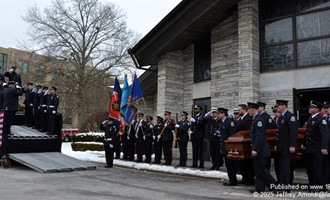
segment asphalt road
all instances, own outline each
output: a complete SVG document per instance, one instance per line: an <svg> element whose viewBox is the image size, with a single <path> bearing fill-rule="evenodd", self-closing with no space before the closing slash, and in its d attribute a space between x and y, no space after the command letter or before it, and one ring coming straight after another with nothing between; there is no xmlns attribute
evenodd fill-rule
<svg viewBox="0 0 330 200"><path fill-rule="evenodd" d="M100 166L95 170L54 173L43 174L23 166L17 165L7 169L0 168L0 199L3 200L65 200L63 199L86 200L119 199L175 199L177 200L184 199L249 199L254 198L252 194L248 192L249 187L245 186L229 187L223 187L221 180L190 177L159 173L116 167L109 169L104 168ZM276 198L266 198L270 200ZM291 199L289 198L279 198L282 199Z"/></svg>

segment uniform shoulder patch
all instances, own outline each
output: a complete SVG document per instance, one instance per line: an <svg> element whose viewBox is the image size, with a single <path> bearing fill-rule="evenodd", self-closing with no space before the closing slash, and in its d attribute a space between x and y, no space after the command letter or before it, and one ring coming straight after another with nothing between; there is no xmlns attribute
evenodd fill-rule
<svg viewBox="0 0 330 200"><path fill-rule="evenodd" d="M258 121L257 125L258 127L262 127L262 122L260 121Z"/></svg>
<svg viewBox="0 0 330 200"><path fill-rule="evenodd" d="M290 121L295 122L295 117L293 115L290 120Z"/></svg>
<svg viewBox="0 0 330 200"><path fill-rule="evenodd" d="M325 119L323 119L322 122L323 125L327 125L327 123Z"/></svg>
<svg viewBox="0 0 330 200"><path fill-rule="evenodd" d="M234 122L231 122L230 124L233 128L234 126Z"/></svg>

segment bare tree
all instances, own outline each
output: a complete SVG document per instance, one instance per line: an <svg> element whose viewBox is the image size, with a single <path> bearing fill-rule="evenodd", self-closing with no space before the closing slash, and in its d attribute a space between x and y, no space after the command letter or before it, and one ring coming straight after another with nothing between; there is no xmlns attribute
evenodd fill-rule
<svg viewBox="0 0 330 200"><path fill-rule="evenodd" d="M132 65L131 61L126 51L130 47L137 41L138 37L134 32L128 30L126 23L126 14L112 3L102 3L97 0L53 0L52 5L41 12L36 6L29 8L23 19L31 25L29 35L39 48L35 51L40 53L49 57L48 63L52 63L53 66L61 66L51 69L53 77L51 81L56 84L71 97L73 105L73 111L77 117L78 122L82 123L92 105L97 104L97 97L93 96L93 88L103 86L111 83L102 80L110 80L109 76L113 76Z"/></svg>

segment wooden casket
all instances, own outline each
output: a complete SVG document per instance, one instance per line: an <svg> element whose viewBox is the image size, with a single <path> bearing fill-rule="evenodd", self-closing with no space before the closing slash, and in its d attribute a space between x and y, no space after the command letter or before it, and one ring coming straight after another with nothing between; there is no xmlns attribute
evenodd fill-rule
<svg viewBox="0 0 330 200"><path fill-rule="evenodd" d="M251 157L251 143L250 130L248 131L240 131L232 135L225 141L225 145L226 149L228 152L227 158L237 160L243 160L250 159ZM270 129L266 131L267 136L267 140L268 142L271 155L272 157L274 154L274 148L277 135L277 129ZM296 154L300 155L304 152L303 151L300 147L302 143L306 130L305 128L299 128L298 131Z"/></svg>

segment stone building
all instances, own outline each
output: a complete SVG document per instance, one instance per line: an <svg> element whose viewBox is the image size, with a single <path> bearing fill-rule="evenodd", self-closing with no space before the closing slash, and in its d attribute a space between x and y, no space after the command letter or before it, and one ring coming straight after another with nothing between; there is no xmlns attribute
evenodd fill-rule
<svg viewBox="0 0 330 200"><path fill-rule="evenodd" d="M241 103L260 100L267 104L268 113L276 98L289 100L289 110L295 111L302 125L308 116L308 104L311 99L323 102L330 99L330 81L329 77L330 63L330 0L324 0L183 0L166 16L143 38L129 52L134 55L140 66L146 66L150 65L154 72L148 71L140 77L141 84L144 89L148 112L155 116L162 114L164 110L169 110L175 113L183 110L190 111L193 104L202 104L206 111L212 107L225 107L231 110Z"/></svg>

